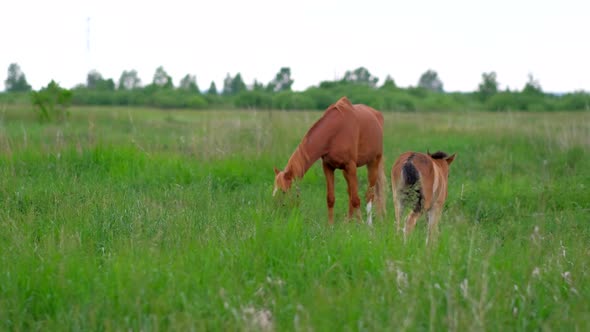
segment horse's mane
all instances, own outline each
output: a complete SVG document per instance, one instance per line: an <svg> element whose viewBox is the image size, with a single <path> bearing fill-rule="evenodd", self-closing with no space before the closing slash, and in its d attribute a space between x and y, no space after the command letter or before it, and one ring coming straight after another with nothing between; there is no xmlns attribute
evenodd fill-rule
<svg viewBox="0 0 590 332"><path fill-rule="evenodd" d="M429 154L431 158L436 159L444 159L448 158L448 154L442 151L438 151L432 154Z"/></svg>
<svg viewBox="0 0 590 332"><path fill-rule="evenodd" d="M330 105L326 110L320 119L315 122L308 131L304 137L304 140L313 132L319 127L320 123L325 119L327 115L336 111L341 112L346 112L352 109L353 106L347 97L342 97L335 103Z"/></svg>

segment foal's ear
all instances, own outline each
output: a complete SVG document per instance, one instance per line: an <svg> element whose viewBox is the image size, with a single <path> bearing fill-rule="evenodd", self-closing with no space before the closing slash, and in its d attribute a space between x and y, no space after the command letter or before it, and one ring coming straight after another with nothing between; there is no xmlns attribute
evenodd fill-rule
<svg viewBox="0 0 590 332"><path fill-rule="evenodd" d="M274 168L275 175L278 175L280 171L280 170L276 168L276 165Z"/></svg>
<svg viewBox="0 0 590 332"><path fill-rule="evenodd" d="M454 160L456 156L456 152L455 154L453 154L445 159L448 165L450 165Z"/></svg>

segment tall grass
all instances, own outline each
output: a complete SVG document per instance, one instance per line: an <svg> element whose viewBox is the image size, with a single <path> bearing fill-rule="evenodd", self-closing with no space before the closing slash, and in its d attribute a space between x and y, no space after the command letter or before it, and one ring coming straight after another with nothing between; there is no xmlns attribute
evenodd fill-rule
<svg viewBox="0 0 590 332"><path fill-rule="evenodd" d="M411 330L580 330L590 329L589 223L590 211L590 120L586 113L494 114L482 113L386 114L385 150L387 171L398 154L407 150L443 150L459 154L451 168L449 197L440 225L441 232L435 244L427 248L423 218L405 246L393 226L393 207L389 197L388 217L372 227L344 221L347 207L345 181L337 176L336 226L328 227L323 172L315 165L299 184L301 196L281 202L270 199L275 165L281 168L319 112L196 112L117 108L76 108L66 124L40 125L26 110L15 108L0 113L0 330ZM366 187L366 170L360 169L361 189Z"/></svg>

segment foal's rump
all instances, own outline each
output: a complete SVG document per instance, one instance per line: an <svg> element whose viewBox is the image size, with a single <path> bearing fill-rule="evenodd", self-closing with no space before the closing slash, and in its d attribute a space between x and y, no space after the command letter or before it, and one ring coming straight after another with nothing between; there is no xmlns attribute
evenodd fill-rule
<svg viewBox="0 0 590 332"><path fill-rule="evenodd" d="M417 152L405 152L396 160L391 173L393 188L400 196L400 198L405 206L412 206L415 212L431 208L433 198L437 195L436 193L440 186L441 177L435 169L436 167L431 156Z"/></svg>
<svg viewBox="0 0 590 332"><path fill-rule="evenodd" d="M414 186L420 179L420 175L418 171L411 161L407 160L404 164L401 171L405 186Z"/></svg>
<svg viewBox="0 0 590 332"><path fill-rule="evenodd" d="M433 171L431 163L428 156L420 153L410 152L406 152L399 157L392 169L392 179L393 189L398 195L404 206L411 207L416 213L424 209L424 205L425 191L429 185L428 180Z"/></svg>

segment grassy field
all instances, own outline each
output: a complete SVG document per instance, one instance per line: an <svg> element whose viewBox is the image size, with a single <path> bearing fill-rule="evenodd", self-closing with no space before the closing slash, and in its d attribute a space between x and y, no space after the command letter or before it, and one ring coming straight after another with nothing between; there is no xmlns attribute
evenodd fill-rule
<svg viewBox="0 0 590 332"><path fill-rule="evenodd" d="M387 174L396 156L407 150L444 150L458 155L451 168L449 196L440 225L439 241L427 248L425 220L421 218L407 245L393 227L393 205L388 190L388 216L372 227L344 221L347 205L345 181L338 171L336 183L336 226L328 227L323 173L318 162L299 184L302 197L282 205L272 199L273 165L282 168L308 127L320 116L320 112L175 111L117 108L74 108L66 124L40 124L28 109L2 108L0 116L0 330L98 330L347 331L368 330L423 331L590 330L590 113L386 113L385 149ZM360 171L362 195L366 187L366 169Z"/></svg>

